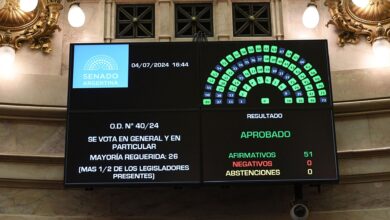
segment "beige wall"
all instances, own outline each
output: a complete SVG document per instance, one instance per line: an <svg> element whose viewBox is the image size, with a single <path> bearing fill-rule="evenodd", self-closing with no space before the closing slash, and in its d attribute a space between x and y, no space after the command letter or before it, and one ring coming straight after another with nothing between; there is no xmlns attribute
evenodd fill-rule
<svg viewBox="0 0 390 220"><path fill-rule="evenodd" d="M286 219L293 190L288 186L272 186L234 187L229 189L211 188L174 190L170 188L128 189L96 189L92 191L62 189L66 107L69 43L115 41L110 15L115 13L113 1L92 0L86 1L82 0L82 5L87 17L85 27L78 29L70 28L66 20L67 6L63 11L60 21L62 31L55 34L53 41L54 50L52 54L46 55L36 51L32 51L26 47L18 51L14 71L18 74L13 78L0 78L0 219L98 219L111 219L115 216L119 219ZM305 195L313 211L312 219L390 219L390 136L390 68L377 66L370 45L363 40L359 45L348 45L343 48L337 46L337 35L333 27L324 27L330 16L322 0L319 4L321 19L319 27L313 30L306 30L301 23L301 16L308 1L300 0L272 0L273 13L280 15L273 18L274 36L266 39L275 39L277 35L284 34L285 39L304 39L309 38L328 39L331 64L336 116L336 132L342 181L340 185L325 186L320 194L313 188L305 187ZM198 2L195 0L128 0L134 3L149 2L156 3L156 38L151 41L174 41L173 14L174 2ZM232 37L231 12L231 0L203 1L213 2L215 35L211 40L248 40L248 38L236 38Z"/></svg>

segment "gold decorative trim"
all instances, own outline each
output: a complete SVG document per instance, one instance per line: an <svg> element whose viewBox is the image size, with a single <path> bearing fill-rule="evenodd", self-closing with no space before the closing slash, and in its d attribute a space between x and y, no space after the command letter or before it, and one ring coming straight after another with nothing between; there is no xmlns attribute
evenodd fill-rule
<svg viewBox="0 0 390 220"><path fill-rule="evenodd" d="M60 27L57 25L60 13L63 8L60 0L40 0L38 7L33 11L28 13L21 11L17 0L5 0L6 2L5 6L0 11L0 23L2 24L0 27L0 45L7 45L19 50L25 43L29 43L31 49L39 49L45 53L50 53L52 50L51 40L50 39L56 30L60 31Z"/></svg>
<svg viewBox="0 0 390 220"><path fill-rule="evenodd" d="M365 37L368 42L371 43L378 37L383 37L390 38L390 2L385 0L370 0L370 4L364 8L360 8L352 3L352 0L325 0L325 5L329 8L329 12L331 16L331 19L326 26L333 25L339 30L339 35L338 45L342 47L346 44L356 44L360 42L360 37Z"/></svg>

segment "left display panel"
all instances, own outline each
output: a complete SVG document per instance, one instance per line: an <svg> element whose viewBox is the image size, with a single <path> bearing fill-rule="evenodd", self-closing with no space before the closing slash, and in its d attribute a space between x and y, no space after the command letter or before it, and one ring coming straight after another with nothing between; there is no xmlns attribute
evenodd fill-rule
<svg viewBox="0 0 390 220"><path fill-rule="evenodd" d="M77 44L71 45L70 69L68 101L68 111L65 171L65 185L71 186L94 185L149 184L183 184L200 183L201 175L200 166L200 119L199 106L200 100L198 86L199 79L197 67L198 59L195 45L190 43L156 44L139 44ZM163 52L168 50L172 53Z"/></svg>

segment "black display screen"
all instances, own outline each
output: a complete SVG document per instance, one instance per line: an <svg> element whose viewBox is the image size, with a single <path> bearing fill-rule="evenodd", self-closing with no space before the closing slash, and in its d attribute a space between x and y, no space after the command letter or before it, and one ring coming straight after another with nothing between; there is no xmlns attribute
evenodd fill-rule
<svg viewBox="0 0 390 220"><path fill-rule="evenodd" d="M72 44L71 48L66 149L65 185L170 184L187 184L269 182L306 182L315 183L338 180L338 176L327 43L322 40L302 41L209 42L205 43L140 43L118 44Z"/></svg>

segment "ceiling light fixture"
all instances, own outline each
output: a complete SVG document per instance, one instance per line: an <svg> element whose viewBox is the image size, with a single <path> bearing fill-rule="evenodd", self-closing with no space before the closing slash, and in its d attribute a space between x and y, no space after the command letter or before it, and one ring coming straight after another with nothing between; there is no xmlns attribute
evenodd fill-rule
<svg viewBox="0 0 390 220"><path fill-rule="evenodd" d="M307 6L306 10L304 12L302 17L302 21L305 27L308 28L312 29L316 27L318 25L320 17L319 14L315 0L310 0L310 2Z"/></svg>
<svg viewBox="0 0 390 220"><path fill-rule="evenodd" d="M68 21L71 26L76 28L81 27L84 25L85 21L85 15L83 11L80 7L80 3L77 1L73 1L70 6L70 8L68 14Z"/></svg>
<svg viewBox="0 0 390 220"><path fill-rule="evenodd" d="M352 0L352 1L355 5L359 7L364 8L369 5L370 0Z"/></svg>
<svg viewBox="0 0 390 220"><path fill-rule="evenodd" d="M384 27L383 27L381 23L379 23L377 29L377 37L373 40L372 47L374 53L376 58L382 63L389 63L390 61L390 46L389 37L386 36L386 31Z"/></svg>
<svg viewBox="0 0 390 220"><path fill-rule="evenodd" d="M19 6L21 10L25 12L29 12L33 11L37 8L38 2L38 0L19 0Z"/></svg>

